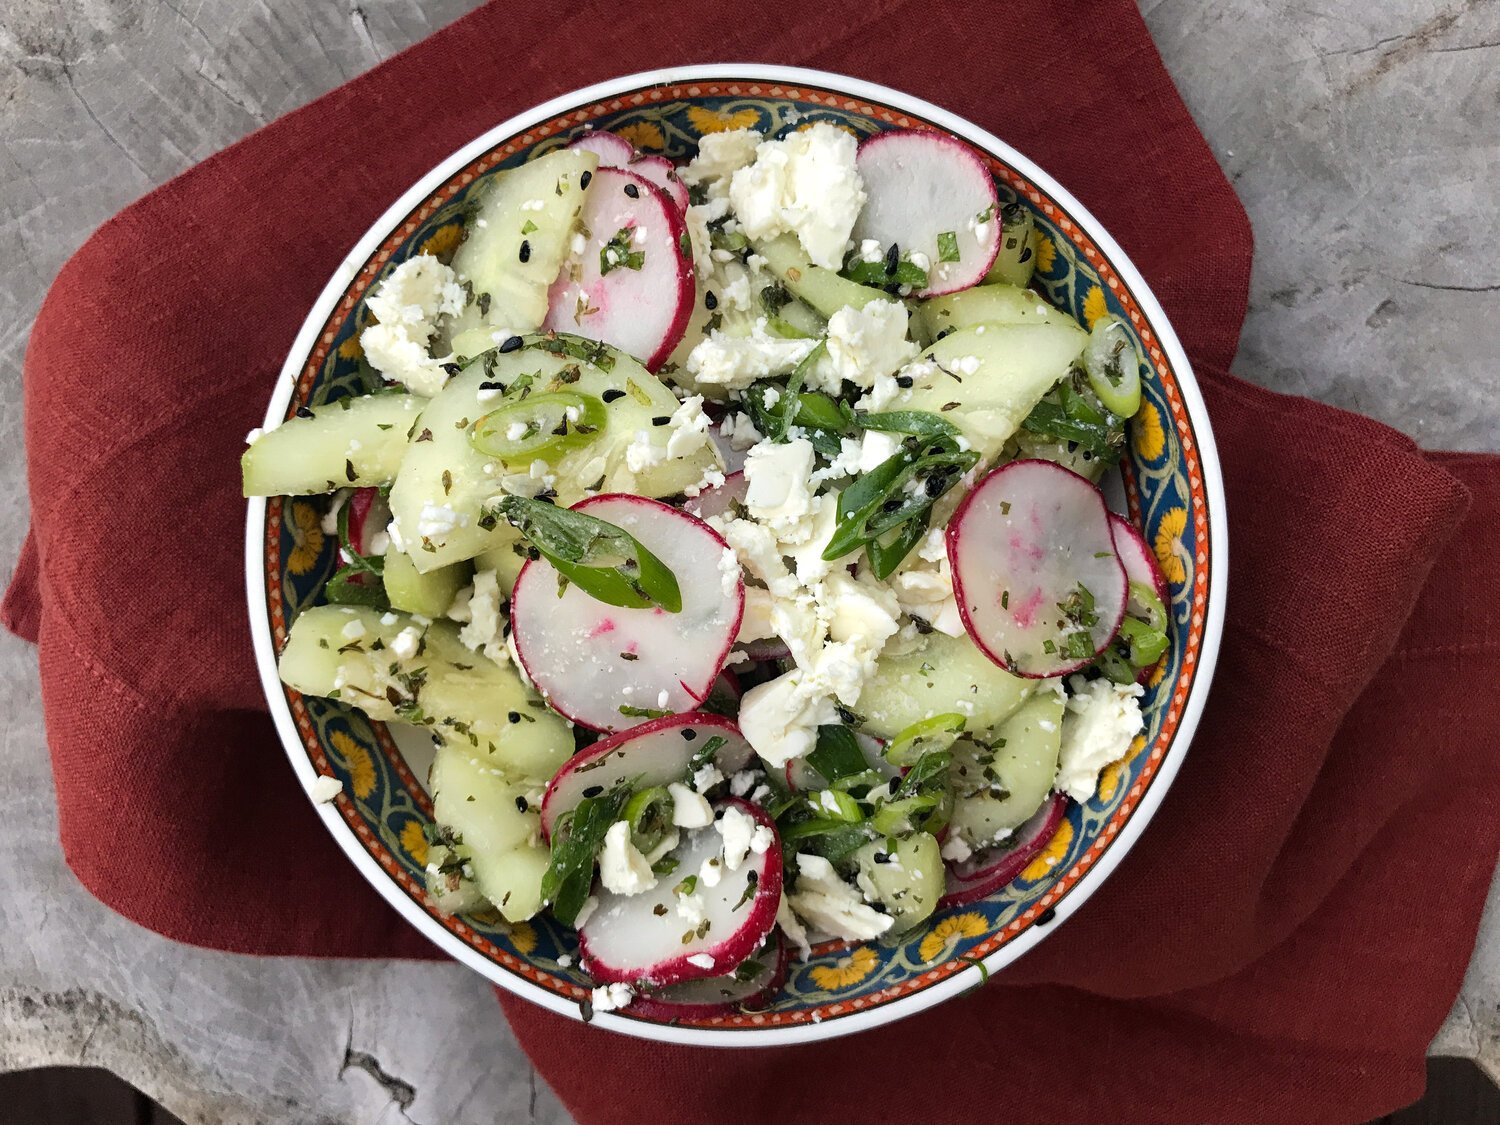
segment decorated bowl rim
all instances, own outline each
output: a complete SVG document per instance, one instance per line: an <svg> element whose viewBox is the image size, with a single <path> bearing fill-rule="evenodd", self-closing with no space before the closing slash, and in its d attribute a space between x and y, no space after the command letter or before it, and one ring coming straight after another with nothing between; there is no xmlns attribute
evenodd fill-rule
<svg viewBox="0 0 1500 1125"><path fill-rule="evenodd" d="M922 118L1001 160L1036 185L1092 239L1141 310L1175 376L1201 462L1208 537L1208 592L1201 647L1178 727L1152 781L1107 849L1056 904L1050 925L1033 925L974 964L924 989L889 999L835 1020L768 1027L721 1029L673 1026L602 1013L593 1015L594 1024L643 1039L692 1045L758 1047L808 1042L854 1033L918 1013L975 986L1034 947L1087 901L1134 845L1161 804L1190 745L1211 686L1223 628L1228 569L1226 512L1221 469L1210 423L1192 368L1163 310L1134 264L1098 220L1040 167L989 131L924 99L875 83L819 69L747 63L716 63L636 72L565 93L501 122L445 158L401 195L353 246L313 304L287 355L268 403L265 427L283 420L303 368L331 314L370 257L412 211L463 168L499 144L547 120L630 91L691 82L737 82L813 86ZM425 912L387 873L332 804L313 804L317 815L360 873L405 920L450 956L510 992L568 1017L582 1018L578 1004L488 960ZM304 747L277 673L273 634L266 606L265 551L266 498L248 500L246 543L247 590L256 663L278 735L309 800L319 774Z"/></svg>

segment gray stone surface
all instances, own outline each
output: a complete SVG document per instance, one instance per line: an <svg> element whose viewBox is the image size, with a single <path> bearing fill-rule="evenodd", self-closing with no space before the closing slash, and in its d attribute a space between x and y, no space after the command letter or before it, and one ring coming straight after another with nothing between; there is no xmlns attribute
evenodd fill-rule
<svg viewBox="0 0 1500 1125"><path fill-rule="evenodd" d="M1236 371L1252 380L1373 414L1430 445L1493 450L1500 442L1500 374L1495 357L1500 271L1493 254L1500 185L1500 4L1493 0L1142 0L1142 9L1186 100L1247 205L1259 237L1250 315ZM7 827L0 840L0 1068L80 1062L112 1068L189 1121L564 1122L568 1116L520 1055L483 980L456 966L246 959L180 947L140 930L96 903L70 877L59 854L32 649L0 636L0 767L8 781ZM52 276L88 231L145 190L446 23L471 6L470 0L257 0L0 0L0 331L0 570L10 571L26 525L19 375L28 327ZM1500 915L1493 902L1462 996L1433 1050L1479 1058L1500 1074Z"/></svg>

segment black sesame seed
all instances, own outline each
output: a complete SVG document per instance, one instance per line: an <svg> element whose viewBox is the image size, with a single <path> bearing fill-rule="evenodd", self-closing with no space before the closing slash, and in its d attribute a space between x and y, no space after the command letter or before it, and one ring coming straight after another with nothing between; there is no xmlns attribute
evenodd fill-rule
<svg viewBox="0 0 1500 1125"><path fill-rule="evenodd" d="M663 426L670 423L670 416L654 416L652 419L653 426Z"/></svg>
<svg viewBox="0 0 1500 1125"><path fill-rule="evenodd" d="M886 852L876 851L872 857L873 861L877 864L888 864L892 857Z"/></svg>
<svg viewBox="0 0 1500 1125"><path fill-rule="evenodd" d="M691 728L682 728L681 734L685 741L693 741L697 736L697 732Z"/></svg>
<svg viewBox="0 0 1500 1125"><path fill-rule="evenodd" d="M604 391L601 396L603 402L610 403L624 397L625 393L623 390L613 388Z"/></svg>
<svg viewBox="0 0 1500 1125"><path fill-rule="evenodd" d="M523 344L523 339L518 335L514 335L507 338L499 347L498 351L502 354L513 352L521 348Z"/></svg>
<svg viewBox="0 0 1500 1125"><path fill-rule="evenodd" d="M482 382L479 387L480 390L493 390L503 392L505 388L504 384L498 381L491 380Z"/></svg>
<svg viewBox="0 0 1500 1125"><path fill-rule="evenodd" d="M627 183L624 187L624 191L627 196L631 198L639 198L639 190L637 185L633 183Z"/></svg>
<svg viewBox="0 0 1500 1125"><path fill-rule="evenodd" d="M581 795L585 798L593 798L598 796L603 793L603 789L602 785L594 785L585 789Z"/></svg>
<svg viewBox="0 0 1500 1125"><path fill-rule="evenodd" d="M900 253L899 244L893 243L887 253L885 263L887 273L894 273L900 264Z"/></svg>
<svg viewBox="0 0 1500 1125"><path fill-rule="evenodd" d="M711 291L706 291L704 300L705 306L710 312L718 307L718 300L715 294Z"/></svg>
<svg viewBox="0 0 1500 1125"><path fill-rule="evenodd" d="M593 175L592 171L585 170L580 177L580 189L587 189L592 181Z"/></svg>
<svg viewBox="0 0 1500 1125"><path fill-rule="evenodd" d="M299 418L310 418L314 416L312 410L305 406L297 408L296 415Z"/></svg>
<svg viewBox="0 0 1500 1125"><path fill-rule="evenodd" d="M914 383L914 377L906 375L896 376L895 383L903 389L912 387Z"/></svg>
<svg viewBox="0 0 1500 1125"><path fill-rule="evenodd" d="M442 370L450 376L454 376L460 373L461 367L456 363L447 363L442 365Z"/></svg>
<svg viewBox="0 0 1500 1125"><path fill-rule="evenodd" d="M513 710L508 712L507 718L510 723L515 724L521 722L521 717L519 712Z"/></svg>
<svg viewBox="0 0 1500 1125"><path fill-rule="evenodd" d="M529 240L523 239L520 245L519 252L519 259L522 264L529 262L531 252L529 242Z"/></svg>
<svg viewBox="0 0 1500 1125"><path fill-rule="evenodd" d="M528 805L524 796L518 796L514 799L519 812L524 813L528 811Z"/></svg>
<svg viewBox="0 0 1500 1125"><path fill-rule="evenodd" d="M1035 925L1045 925L1054 920L1056 913L1054 908L1049 907L1039 915L1036 921Z"/></svg>

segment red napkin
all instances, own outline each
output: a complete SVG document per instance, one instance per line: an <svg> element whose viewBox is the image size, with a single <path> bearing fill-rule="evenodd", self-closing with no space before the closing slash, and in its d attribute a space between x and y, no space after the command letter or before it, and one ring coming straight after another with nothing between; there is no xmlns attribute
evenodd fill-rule
<svg viewBox="0 0 1500 1125"><path fill-rule="evenodd" d="M1182 772L1144 838L1084 910L987 988L909 1021L831 1044L727 1053L649 1045L578 1025L502 995L514 1027L542 1073L582 1122L919 1121L1360 1121L1417 1097L1424 1050L1458 988L1498 850L1500 716L1485 704L1500 673L1500 458L1424 453L1392 430L1334 409L1261 391L1227 376L1245 306L1250 250L1248 222L1173 90L1131 0L946 6L879 0L854 12L808 3L685 18L681 7L488 7L185 174L108 222L63 270L34 327L25 370L33 529L3 608L7 627L38 642L63 846L74 871L103 902L175 939L248 953L434 956L354 872L306 805L265 715L244 621L238 455L306 310L349 246L394 198L438 159L504 117L572 87L663 63L742 58L843 70L921 94L998 132L1054 173L1118 236L1162 300L1200 373L1223 458L1232 524L1230 615L1211 703Z"/></svg>

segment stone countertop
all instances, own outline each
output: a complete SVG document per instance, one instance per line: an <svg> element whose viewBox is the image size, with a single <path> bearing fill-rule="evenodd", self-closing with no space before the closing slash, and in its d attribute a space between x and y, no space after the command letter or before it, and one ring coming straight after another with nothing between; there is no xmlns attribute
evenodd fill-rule
<svg viewBox="0 0 1500 1125"><path fill-rule="evenodd" d="M1235 371L1257 383L1374 415L1432 447L1495 449L1500 426L1500 391L1493 346L1500 291L1493 239L1500 192L1500 4L1490 0L1142 0L1142 10L1185 99L1248 208L1258 237L1251 305ZM0 767L9 780L10 810L0 844L0 1070L59 1063L107 1066L190 1122L274 1120L336 1122L567 1122L568 1116L516 1048L487 984L458 965L250 959L178 946L140 929L96 903L68 873L59 852L33 649L7 635L0 638ZM54 274L91 229L153 186L445 24L472 6L471 0L263 0L251 6L228 0L5 0L0 5L0 257L11 264L0 280L0 508L0 569L9 574L26 527L20 371L29 325ZM1500 1075L1500 911L1494 895L1460 1001L1433 1045L1434 1053L1476 1057Z"/></svg>

